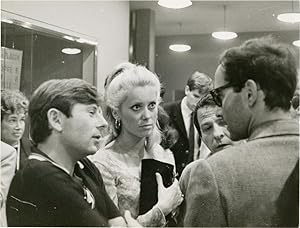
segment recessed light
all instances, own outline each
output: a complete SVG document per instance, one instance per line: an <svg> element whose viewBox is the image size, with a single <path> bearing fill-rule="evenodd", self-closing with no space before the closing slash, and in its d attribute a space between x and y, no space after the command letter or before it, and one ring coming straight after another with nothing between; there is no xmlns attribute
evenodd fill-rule
<svg viewBox="0 0 300 228"><path fill-rule="evenodd" d="M300 22L300 13L282 13L284 14L279 14L277 17L277 19L283 22L291 23L295 23Z"/></svg>
<svg viewBox="0 0 300 228"><path fill-rule="evenodd" d="M234 32L224 31L221 31L217 32L213 32L212 35L214 38L224 40L228 40L236 38L238 35Z"/></svg>
<svg viewBox="0 0 300 228"><path fill-rule="evenodd" d="M293 41L293 45L299 47L300 47L300 40L295 40L297 41Z"/></svg>
<svg viewBox="0 0 300 228"><path fill-rule="evenodd" d="M169 48L170 49L173 51L178 52L185 52L191 50L191 46L190 45L182 44L172 44L174 45L170 45Z"/></svg>
<svg viewBox="0 0 300 228"><path fill-rule="evenodd" d="M62 53L67 54L73 55L81 53L81 50L77 48L63 48L62 51Z"/></svg>
<svg viewBox="0 0 300 228"><path fill-rule="evenodd" d="M189 0L159 0L158 3L159 5L167 8L178 9L184 8L192 5L192 2Z"/></svg>

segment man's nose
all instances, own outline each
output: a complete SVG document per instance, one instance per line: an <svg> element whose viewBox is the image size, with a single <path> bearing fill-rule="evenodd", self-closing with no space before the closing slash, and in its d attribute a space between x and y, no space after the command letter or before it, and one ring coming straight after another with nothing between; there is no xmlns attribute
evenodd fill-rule
<svg viewBox="0 0 300 228"><path fill-rule="evenodd" d="M222 139L224 138L225 134L222 127L221 127L217 124L215 124L214 129L214 139L215 137L216 141L221 142Z"/></svg>
<svg viewBox="0 0 300 228"><path fill-rule="evenodd" d="M105 128L109 125L108 124L104 117L102 113L98 113L97 120L97 128Z"/></svg>

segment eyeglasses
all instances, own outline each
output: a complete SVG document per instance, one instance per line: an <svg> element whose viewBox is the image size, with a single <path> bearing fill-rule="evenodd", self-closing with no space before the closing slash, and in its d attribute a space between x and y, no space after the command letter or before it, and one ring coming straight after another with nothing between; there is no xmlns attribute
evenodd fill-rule
<svg viewBox="0 0 300 228"><path fill-rule="evenodd" d="M213 99L217 106L222 107L222 104L221 91L227 88L240 85L244 84L246 82L241 83L239 82L235 82L233 83L229 83L223 86L217 88L210 91L210 93Z"/></svg>

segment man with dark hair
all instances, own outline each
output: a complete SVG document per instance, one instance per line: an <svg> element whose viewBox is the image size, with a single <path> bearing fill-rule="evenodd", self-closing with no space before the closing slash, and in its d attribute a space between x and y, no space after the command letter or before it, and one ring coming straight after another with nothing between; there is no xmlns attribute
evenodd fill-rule
<svg viewBox="0 0 300 228"><path fill-rule="evenodd" d="M297 82L297 66L294 58L286 45L276 43L272 38L264 37L264 38L248 40L240 46L228 49L221 57L220 62L215 74L214 90L211 92L217 105L222 107L222 112L233 140L248 139L245 143L228 148L204 160L195 161L182 175L186 177L179 183L186 189L185 200L186 212L184 216L184 226L235 226L239 227L284 226L290 225L298 226L298 198L293 194L282 194L285 188L286 183L296 166L299 159L299 125L289 116L290 102L293 96ZM288 210L295 217L291 220L293 224L284 224L287 213L282 212ZM299 185L297 178L292 178L293 182L288 184L290 190ZM297 202L291 205L281 202L293 202ZM287 197L283 201L282 196Z"/></svg>
<svg viewBox="0 0 300 228"><path fill-rule="evenodd" d="M126 225L118 210L107 194L99 171L85 156L93 154L99 149L103 130L107 125L99 106L99 98L95 87L79 79L65 79L63 80L50 80L39 86L32 96L29 107L30 127L31 137L35 145L24 167L17 172L10 187L7 202L8 226L104 226L113 225L122 226Z"/></svg>
<svg viewBox="0 0 300 228"><path fill-rule="evenodd" d="M202 142L206 145L208 149L203 151L199 150L199 158L206 158L221 150L233 145L233 142L230 137L230 134L227 128L227 124L224 119L222 113L222 109L216 105L214 101L212 96L209 94L204 97L198 102L195 110L194 121L196 128L201 136Z"/></svg>
<svg viewBox="0 0 300 228"><path fill-rule="evenodd" d="M192 114L195 108L198 101L204 96L209 93L209 91L212 87L212 79L204 73L196 72L188 79L185 89L185 97L181 100L169 103L164 104L163 106L170 118L170 125L177 130L178 134L178 139L176 143L170 148L174 154L176 166L176 169L178 173L178 178L179 178L185 166L192 161L198 158L197 152L199 148L198 141L199 136L195 130L195 127L193 123L193 118Z"/></svg>

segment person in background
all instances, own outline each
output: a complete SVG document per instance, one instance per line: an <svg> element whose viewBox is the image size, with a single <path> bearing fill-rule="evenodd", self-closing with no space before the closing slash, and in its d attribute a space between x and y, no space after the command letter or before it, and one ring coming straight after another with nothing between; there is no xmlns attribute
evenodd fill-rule
<svg viewBox="0 0 300 228"><path fill-rule="evenodd" d="M100 100L95 87L80 79L63 79L46 81L36 89L32 96L29 107L30 127L30 134L35 146L23 168L16 173L11 184L7 201L7 217L9 226L83 226L126 226L125 222L106 192L101 175L97 169L86 157L96 152L100 147L102 132L107 126L100 107Z"/></svg>
<svg viewBox="0 0 300 228"><path fill-rule="evenodd" d="M6 210L6 201L9 188L10 184L15 173L16 159L16 151L14 148L7 144L1 141L1 160L0 177L1 175L0 184L0 226L3 227L7 227Z"/></svg>
<svg viewBox="0 0 300 228"><path fill-rule="evenodd" d="M199 151L199 158L205 159L210 156L217 152L233 145L234 144L230 137L230 134L227 128L227 125L223 117L222 113L222 109L216 105L214 101L212 96L209 94L204 97L198 102L195 110L194 121L195 126L202 138L201 137L203 144L207 146L208 150Z"/></svg>
<svg viewBox="0 0 300 228"><path fill-rule="evenodd" d="M105 86L106 114L111 127L112 127L111 140L104 149L100 150L90 158L102 173L106 189L110 197L118 207L122 213L128 209L141 225L148 227L154 227L163 226L167 223L165 217L179 205L182 201L182 197L177 180L168 188L164 187L161 176L158 173L156 177L158 186L158 201L150 210L145 213L141 214L139 210L141 181L141 168L142 160L147 158L156 160L170 164L174 164L174 158L171 152L163 149L160 145L160 134L156 127L160 89L160 83L156 75L149 71L145 67L128 63L122 63L106 78Z"/></svg>
<svg viewBox="0 0 300 228"><path fill-rule="evenodd" d="M17 152L16 161L16 170L20 169L29 155L30 151L31 144L27 138L23 136L25 128L25 122L27 114L28 108L28 100L20 91L7 89L3 89L1 92L1 141L6 143L15 148Z"/></svg>
<svg viewBox="0 0 300 228"><path fill-rule="evenodd" d="M299 216L297 212L299 204L297 194L282 194L285 188L286 183L292 175L299 160L299 126L290 116L290 101L293 96L297 82L297 65L294 57L286 45L278 43L269 36L245 41L241 46L228 49L222 55L215 76L214 89L211 93L217 105L221 107L224 119L227 124L232 140L247 139L247 142L230 147L205 159L201 159L192 163L190 168L184 171L185 178L179 183L186 190L185 203L184 226L244 227L281 226L298 226ZM288 184L290 190L299 185L298 178L292 178L293 182ZM287 220L294 221L294 223L284 223L287 210L295 217Z"/></svg>
<svg viewBox="0 0 300 228"><path fill-rule="evenodd" d="M187 164L194 160L198 159L198 155L199 145L201 141L198 142L199 136L197 132L193 123L193 118L192 114L195 108L198 101L209 92L212 87L212 79L205 74L197 71L189 78L185 87L185 97L181 100L169 103L164 104L163 106L165 110L168 114L170 118L170 125L177 130L179 135L178 140L170 149L174 154L176 166L176 169L178 173L178 179Z"/></svg>

